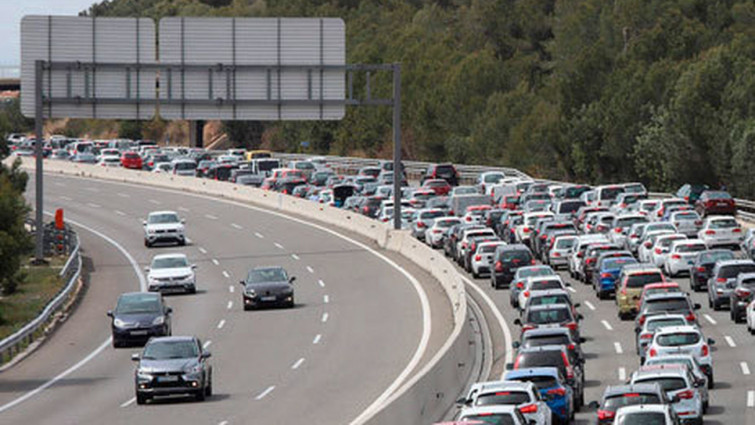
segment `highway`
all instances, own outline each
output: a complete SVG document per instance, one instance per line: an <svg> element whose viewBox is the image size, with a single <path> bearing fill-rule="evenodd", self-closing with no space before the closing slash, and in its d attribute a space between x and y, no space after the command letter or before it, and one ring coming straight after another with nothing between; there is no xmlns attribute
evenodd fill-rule
<svg viewBox="0 0 755 425"><path fill-rule="evenodd" d="M300 221L215 199L145 187L78 178L47 175L45 182L46 210L62 209L81 237L89 273L85 295L77 309L41 348L0 377L0 422L10 424L116 424L151 423L228 424L239 423L290 424L305 420L312 424L349 423L426 361L444 340L451 328L450 307L427 310L423 297L433 306L444 305L444 295L429 276L397 255L375 252L366 245ZM167 303L174 308L173 334L196 334L212 354L214 395L203 403L169 400L138 407L134 402L132 354L140 349L112 349L109 340L109 319L105 315L120 293L141 290L144 269L154 254L179 251L198 265L198 294L167 297ZM239 281L251 266L282 265L296 278L296 309L242 311ZM149 211L173 209L187 220L187 247L144 248L141 222ZM32 189L26 195L32 201Z"/></svg>

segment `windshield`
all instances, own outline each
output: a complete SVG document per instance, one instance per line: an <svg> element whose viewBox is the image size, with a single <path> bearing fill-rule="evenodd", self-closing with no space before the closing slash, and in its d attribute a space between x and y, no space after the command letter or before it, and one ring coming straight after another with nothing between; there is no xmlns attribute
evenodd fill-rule
<svg viewBox="0 0 755 425"><path fill-rule="evenodd" d="M199 356L199 350L197 345L194 341L188 340L182 341L157 341L149 343L145 348L141 359L154 360L194 358Z"/></svg>
<svg viewBox="0 0 755 425"><path fill-rule="evenodd" d="M527 392L519 391L500 391L502 392L490 393L481 395L476 399L475 406L496 405L517 405L529 402L531 398Z"/></svg>
<svg viewBox="0 0 755 425"><path fill-rule="evenodd" d="M196 163L187 161L185 162L179 162L175 163L175 169L180 170L193 170L197 168Z"/></svg>
<svg viewBox="0 0 755 425"><path fill-rule="evenodd" d="M624 187L608 187L604 188L600 191L600 200L614 200L620 194L624 192Z"/></svg>
<svg viewBox="0 0 755 425"><path fill-rule="evenodd" d="M270 268L268 269L254 269L249 272L246 281L248 283L268 282L289 281L285 272L282 268Z"/></svg>
<svg viewBox="0 0 755 425"><path fill-rule="evenodd" d="M154 313L160 311L160 303L158 297L153 294L148 294L139 294L120 297L115 310L117 314L131 314Z"/></svg>
<svg viewBox="0 0 755 425"><path fill-rule="evenodd" d="M568 309L564 308L557 308L555 309L545 309L531 310L527 317L527 323L539 324L560 323L572 320Z"/></svg>
<svg viewBox="0 0 755 425"><path fill-rule="evenodd" d="M619 269L624 266L628 264L635 264L638 262L634 258L626 257L620 257L618 258L609 258L604 260L602 264L602 269L606 270Z"/></svg>
<svg viewBox="0 0 755 425"><path fill-rule="evenodd" d="M659 272L649 272L647 273L638 273L630 275L627 282L627 288L641 288L648 284L662 282L663 280L662 274Z"/></svg>
<svg viewBox="0 0 755 425"><path fill-rule="evenodd" d="M686 299L682 298L669 298L671 299L649 300L648 299L647 312L666 311L686 311L690 309L689 303Z"/></svg>
<svg viewBox="0 0 755 425"><path fill-rule="evenodd" d="M151 268L154 269L181 268L184 267L188 267L188 260L184 257L165 257L161 258L157 258L153 259Z"/></svg>
<svg viewBox="0 0 755 425"><path fill-rule="evenodd" d="M621 407L640 404L661 404L658 394L634 393L627 393L606 398L603 405L602 410L616 411Z"/></svg>
<svg viewBox="0 0 755 425"><path fill-rule="evenodd" d="M670 392L677 391L683 389L687 387L686 383L684 379L680 377L652 377L645 379L640 379L635 381L634 384L643 383L652 383L657 382L665 392Z"/></svg>
<svg viewBox="0 0 755 425"><path fill-rule="evenodd" d="M673 347L692 345L696 344L700 341L701 337L699 333L693 332L684 333L670 334L659 335L656 339L657 343L662 346Z"/></svg>
<svg viewBox="0 0 755 425"><path fill-rule="evenodd" d="M548 345L566 345L570 344L570 340L568 334L552 334L548 335L527 337L526 341L524 342L523 346L530 347L534 347Z"/></svg>

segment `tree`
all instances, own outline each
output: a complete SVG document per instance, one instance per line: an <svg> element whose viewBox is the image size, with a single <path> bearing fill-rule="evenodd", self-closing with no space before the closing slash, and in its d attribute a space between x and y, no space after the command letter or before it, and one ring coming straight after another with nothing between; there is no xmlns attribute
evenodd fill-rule
<svg viewBox="0 0 755 425"><path fill-rule="evenodd" d="M13 293L23 278L21 270L21 264L33 248L32 240L24 225L29 209L25 202L23 195L28 177L25 172L20 170L20 161L16 160L10 168L4 164L0 164L0 255L2 259L0 263L0 290L5 294ZM0 144L5 145L5 141L1 140ZM1 159L5 159L4 154Z"/></svg>

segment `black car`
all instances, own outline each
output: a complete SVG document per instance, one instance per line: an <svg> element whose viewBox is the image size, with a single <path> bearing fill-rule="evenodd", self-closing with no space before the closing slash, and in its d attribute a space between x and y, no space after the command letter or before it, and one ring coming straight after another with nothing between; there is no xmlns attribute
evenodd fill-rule
<svg viewBox="0 0 755 425"><path fill-rule="evenodd" d="M457 170L452 164L431 164L423 173L421 180L421 184L424 184L425 180L432 179L442 179L447 181L450 186L457 186L459 177Z"/></svg>
<svg viewBox="0 0 755 425"><path fill-rule="evenodd" d="M613 424L616 412L620 407L642 404L660 404L667 405L671 403L665 392L657 382L650 384L644 383L640 384L628 385L609 386L605 389L600 403L594 402L590 403L591 407L597 408L598 425L604 425Z"/></svg>
<svg viewBox="0 0 755 425"><path fill-rule="evenodd" d="M684 184L676 193L674 197L684 199L689 205L694 205L704 191L709 190L709 186L704 184Z"/></svg>
<svg viewBox="0 0 755 425"><path fill-rule="evenodd" d="M540 327L551 327L558 326L569 330L574 340L579 340L580 338L578 321L583 317L579 314L575 314L570 304L542 304L529 306L523 311L521 319L515 319L514 323L522 327L522 334L528 330L536 329Z"/></svg>
<svg viewBox="0 0 755 425"><path fill-rule="evenodd" d="M491 286L497 289L504 288L508 288L518 268L524 266L533 265L535 261L528 247L521 244L500 245L496 250L493 257L493 270L491 273Z"/></svg>
<svg viewBox="0 0 755 425"><path fill-rule="evenodd" d="M691 267L690 276L690 281L691 289L696 292L707 289L707 285L712 273L712 270L716 262L720 260L733 260L735 257L733 251L726 249L713 249L711 250L701 251L695 258L694 262Z"/></svg>
<svg viewBox="0 0 755 425"><path fill-rule="evenodd" d="M132 355L132 360L138 363L135 373L135 382L136 402L141 405L156 396L183 394L192 395L199 401L203 401L208 396L212 396L212 367L207 360L210 356L209 352L203 350L200 340L195 337L185 336L153 338L147 343L141 355L137 354Z"/></svg>
<svg viewBox="0 0 755 425"><path fill-rule="evenodd" d="M547 345L560 345L565 346L570 354L570 358L573 362L586 360L584 354L581 348L581 344L586 340L584 338L574 339L568 328L557 327L555 328L538 328L525 331L521 336L521 341L515 341L512 346L516 349L542 346Z"/></svg>
<svg viewBox="0 0 755 425"><path fill-rule="evenodd" d="M294 292L293 283L296 277L289 277L286 271L281 267L258 267L250 270L245 280L239 283L245 288L242 294L244 310L266 305L281 305L292 308L295 306Z"/></svg>
<svg viewBox="0 0 755 425"><path fill-rule="evenodd" d="M585 381L583 365L584 367L584 361L571 361L572 357L565 346L561 345L544 345L533 347L521 348L516 356L515 363L506 365L507 369L519 369L539 367L556 367L562 375L566 377L566 383L574 390L574 405L575 411L578 411L584 403L584 385Z"/></svg>
<svg viewBox="0 0 755 425"><path fill-rule="evenodd" d="M107 315L111 317L112 343L114 348L132 344L143 344L151 338L158 336L171 336L171 317L172 309L166 306L160 293L148 292L135 292L119 295L115 310L108 311Z"/></svg>

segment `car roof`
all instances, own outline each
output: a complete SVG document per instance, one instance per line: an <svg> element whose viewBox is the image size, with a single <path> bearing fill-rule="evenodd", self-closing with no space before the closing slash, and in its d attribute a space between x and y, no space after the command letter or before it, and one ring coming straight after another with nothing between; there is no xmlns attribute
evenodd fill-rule
<svg viewBox="0 0 755 425"><path fill-rule="evenodd" d="M687 377L687 371L684 366L676 364L665 364L663 365L657 365L641 366L640 369L633 373L633 379L660 376L676 376Z"/></svg>
<svg viewBox="0 0 755 425"><path fill-rule="evenodd" d="M518 406L508 405L488 405L484 406L479 406L462 409L461 416L480 415L480 414L491 413L495 414L498 413L508 413L515 414Z"/></svg>
<svg viewBox="0 0 755 425"><path fill-rule="evenodd" d="M504 374L506 379L513 379L521 377L534 376L552 376L550 377L560 378L559 372L558 368L552 367L535 367L531 368L525 368L508 371Z"/></svg>
<svg viewBox="0 0 755 425"><path fill-rule="evenodd" d="M505 390L523 390L528 391L533 390L534 384L530 382L512 381L490 381L486 382L482 382L473 384L469 392L476 390L480 392L498 391Z"/></svg>
<svg viewBox="0 0 755 425"><path fill-rule="evenodd" d="M153 260L157 259L172 258L187 258L186 254L180 253L167 253L169 254L164 254L154 255Z"/></svg>
<svg viewBox="0 0 755 425"><path fill-rule="evenodd" d="M529 347L523 347L519 349L518 354L534 353L538 352L549 351L560 351L565 352L567 348L563 345L549 344L550 345L545 345Z"/></svg>
<svg viewBox="0 0 755 425"><path fill-rule="evenodd" d="M660 393L662 390L658 383L639 383L637 384L611 385L606 387L603 394L603 398L605 398L621 394L630 393Z"/></svg>
<svg viewBox="0 0 755 425"><path fill-rule="evenodd" d="M527 337L536 336L550 335L561 334L565 334L570 336L570 331L568 328L558 327L554 327L552 328L539 328L529 329L522 333L522 339L526 339Z"/></svg>
<svg viewBox="0 0 755 425"><path fill-rule="evenodd" d="M629 405L620 407L616 412L616 417L621 414L622 415L645 412L657 412L668 413L672 406L661 404L637 404L635 405Z"/></svg>
<svg viewBox="0 0 755 425"><path fill-rule="evenodd" d="M624 266L623 271L627 274L636 274L650 272L654 272L661 273L660 267L646 263L639 263L637 264L633 264Z"/></svg>
<svg viewBox="0 0 755 425"><path fill-rule="evenodd" d="M649 295L646 299L647 302L657 300L664 299L668 299L683 298L688 300L689 298L687 294L683 292L666 292L664 293L658 293Z"/></svg>
<svg viewBox="0 0 755 425"><path fill-rule="evenodd" d="M193 336L166 336L162 337L154 337L150 339L148 343L174 341L178 342L179 341L194 341L197 339Z"/></svg>
<svg viewBox="0 0 755 425"><path fill-rule="evenodd" d="M691 333L693 332L702 335L701 330L695 326L691 325L683 325L681 326L673 326L663 327L657 330L656 331L656 335L661 334L668 334L687 333Z"/></svg>
<svg viewBox="0 0 755 425"><path fill-rule="evenodd" d="M530 292L530 298L538 297L543 296L562 295L566 295L570 298L570 295L566 290L562 289L548 289L544 290L534 290Z"/></svg>
<svg viewBox="0 0 755 425"><path fill-rule="evenodd" d="M751 264L755 264L755 261L754 261L750 259L733 259L729 260L720 260L716 262L716 266L718 267L723 266L734 265Z"/></svg>
<svg viewBox="0 0 755 425"><path fill-rule="evenodd" d="M571 310L571 306L567 304L560 303L558 304L554 304L534 305L528 306L528 310L531 311L547 310L564 309Z"/></svg>

